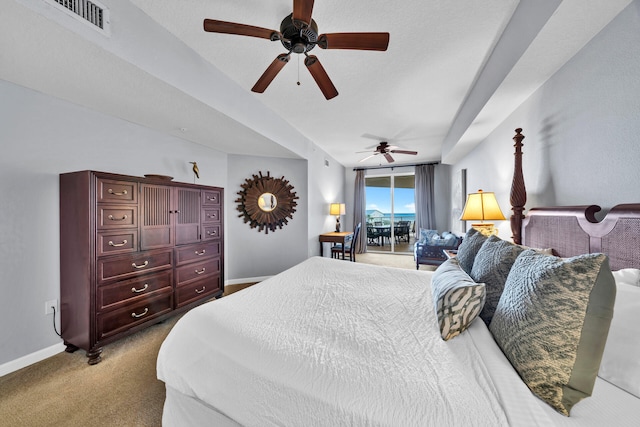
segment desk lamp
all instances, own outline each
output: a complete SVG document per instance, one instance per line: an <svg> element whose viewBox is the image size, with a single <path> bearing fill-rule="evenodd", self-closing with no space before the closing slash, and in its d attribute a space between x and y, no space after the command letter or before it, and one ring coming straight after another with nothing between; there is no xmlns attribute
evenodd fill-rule
<svg viewBox="0 0 640 427"><path fill-rule="evenodd" d="M346 210L345 204L343 203L334 203L330 204L330 215L335 215L336 217L336 232L340 232L341 225L340 224L340 215L344 215Z"/></svg>

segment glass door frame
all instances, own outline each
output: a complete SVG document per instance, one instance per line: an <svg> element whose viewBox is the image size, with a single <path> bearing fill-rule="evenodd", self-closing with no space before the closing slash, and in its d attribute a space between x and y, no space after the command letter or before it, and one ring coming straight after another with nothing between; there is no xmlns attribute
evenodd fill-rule
<svg viewBox="0 0 640 427"><path fill-rule="evenodd" d="M365 176L365 198L366 196L367 181L370 179L381 178L390 178L390 238L389 236L390 244L390 249L389 251L370 249L368 244L367 252L378 253L403 254L404 255L413 253L412 252L410 243L408 251L396 252L395 247L396 246L395 239L395 218L397 214L395 211L395 193L396 189L395 182L396 177L403 176L409 176L413 177L415 182L415 171L404 171L395 173L393 171L386 173L369 175ZM413 185L414 201L415 206L415 184ZM369 201L365 199L365 205L366 207ZM415 207L414 209L414 224L415 222Z"/></svg>

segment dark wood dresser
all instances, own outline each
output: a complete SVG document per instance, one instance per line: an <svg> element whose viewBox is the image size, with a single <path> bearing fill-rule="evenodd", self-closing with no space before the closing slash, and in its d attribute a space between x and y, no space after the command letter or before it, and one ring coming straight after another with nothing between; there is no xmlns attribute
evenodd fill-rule
<svg viewBox="0 0 640 427"><path fill-rule="evenodd" d="M102 346L200 304L213 297L220 297L224 291L223 188L180 183L158 177L138 177L90 171L60 174L60 206L61 332L68 352L84 349L91 365L101 361Z"/></svg>

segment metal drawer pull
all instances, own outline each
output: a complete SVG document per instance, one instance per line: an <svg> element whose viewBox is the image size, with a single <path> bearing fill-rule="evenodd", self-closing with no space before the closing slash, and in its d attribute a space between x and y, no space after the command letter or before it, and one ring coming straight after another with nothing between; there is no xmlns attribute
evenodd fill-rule
<svg viewBox="0 0 640 427"><path fill-rule="evenodd" d="M109 187L108 192L111 194L118 196L127 195L128 193L126 189L121 192L115 192L110 188Z"/></svg>
<svg viewBox="0 0 640 427"><path fill-rule="evenodd" d="M217 216L218 215L207 214L207 217L210 218L216 218Z"/></svg>
<svg viewBox="0 0 640 427"><path fill-rule="evenodd" d="M199 256L201 256L205 254L206 250L203 249L201 252L195 251L195 254Z"/></svg>
<svg viewBox="0 0 640 427"><path fill-rule="evenodd" d="M120 244L116 244L111 241L108 242L109 246L116 247L120 247L125 245L126 243L127 245L127 240L125 239L122 240L124 241Z"/></svg>
<svg viewBox="0 0 640 427"><path fill-rule="evenodd" d="M110 214L108 217L110 220L117 221L122 221L127 219L128 217L125 213L122 218L118 218L112 217L114 216Z"/></svg>
<svg viewBox="0 0 640 427"><path fill-rule="evenodd" d="M195 270L195 273L199 275L204 273L206 269L206 268L203 267L201 271Z"/></svg>
<svg viewBox="0 0 640 427"><path fill-rule="evenodd" d="M149 263L148 259L147 261L143 262L145 263L139 266L135 264L137 263L132 263L132 267L139 269L142 268L146 267Z"/></svg>
<svg viewBox="0 0 640 427"><path fill-rule="evenodd" d="M215 197L207 196L207 200L211 201L215 201L218 199Z"/></svg>
<svg viewBox="0 0 640 427"><path fill-rule="evenodd" d="M134 293L139 293L145 291L149 286L146 282L144 286L144 287L140 289L136 289L135 287L131 288L131 291Z"/></svg>
<svg viewBox="0 0 640 427"><path fill-rule="evenodd" d="M203 286L201 290L197 290L196 288L195 292L199 294L200 294L204 292L206 288L206 286Z"/></svg>
<svg viewBox="0 0 640 427"><path fill-rule="evenodd" d="M135 318L139 318L142 317L148 313L149 309L147 308L146 308L143 310L145 311L140 314L136 314L135 312L131 313L131 317Z"/></svg>
<svg viewBox="0 0 640 427"><path fill-rule="evenodd" d="M213 231L208 231L207 234L210 235L216 235L217 233L215 230Z"/></svg>

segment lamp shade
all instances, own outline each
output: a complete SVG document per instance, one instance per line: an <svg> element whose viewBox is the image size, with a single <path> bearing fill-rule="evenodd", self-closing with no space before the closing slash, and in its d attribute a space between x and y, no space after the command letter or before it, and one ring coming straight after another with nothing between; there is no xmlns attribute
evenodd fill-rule
<svg viewBox="0 0 640 427"><path fill-rule="evenodd" d="M460 220L478 221L493 220L504 220L506 219L499 206L494 193L492 192L483 192L482 190L478 190L478 192L468 194L467 200Z"/></svg>
<svg viewBox="0 0 640 427"><path fill-rule="evenodd" d="M330 205L330 215L345 215L346 211L346 208L344 203L333 203L331 204Z"/></svg>

